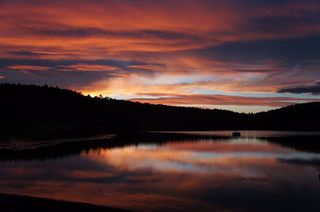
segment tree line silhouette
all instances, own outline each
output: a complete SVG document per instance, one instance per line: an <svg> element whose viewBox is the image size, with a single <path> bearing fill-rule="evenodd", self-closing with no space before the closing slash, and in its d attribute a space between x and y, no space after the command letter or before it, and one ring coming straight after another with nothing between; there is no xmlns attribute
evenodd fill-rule
<svg viewBox="0 0 320 212"><path fill-rule="evenodd" d="M124 100L117 100L109 98L85 96L78 92L73 91L56 87L4 83L0 85L0 102L1 108L0 133L0 137L23 137L29 135L35 135L44 137L54 135L58 137L67 135L74 136L88 135L93 133L137 131L146 130L229 130L233 129L242 130L320 130L320 126L318 123L320 116L320 103L316 102L294 105L270 111L253 114L247 114L215 109L206 109L160 105L133 102Z"/></svg>

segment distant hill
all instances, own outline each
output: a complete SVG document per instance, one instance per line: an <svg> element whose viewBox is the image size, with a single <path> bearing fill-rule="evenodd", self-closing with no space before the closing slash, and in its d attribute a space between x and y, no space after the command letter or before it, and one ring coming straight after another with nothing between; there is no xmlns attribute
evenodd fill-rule
<svg viewBox="0 0 320 212"><path fill-rule="evenodd" d="M110 131L164 130L212 130L235 129L294 130L320 130L320 125L317 123L320 117L320 103L308 103L295 105L267 112L252 114L235 113L230 111L213 109L213 110L196 108L165 106L139 103L128 101L105 98L85 96L77 92L72 91L55 87L28 85L12 84L0 84L0 102L1 106L0 117L0 137L24 136L29 135L48 136L52 134L57 136L89 134Z"/></svg>
<svg viewBox="0 0 320 212"><path fill-rule="evenodd" d="M309 103L297 104L266 112L263 112L251 115L252 123L251 128L262 129L285 130L311 130L320 131L320 102L311 102Z"/></svg>

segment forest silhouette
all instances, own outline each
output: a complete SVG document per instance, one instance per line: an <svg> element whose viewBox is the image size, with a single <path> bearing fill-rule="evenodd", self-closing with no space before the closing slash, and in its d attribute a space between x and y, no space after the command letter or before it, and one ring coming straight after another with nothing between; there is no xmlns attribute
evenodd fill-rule
<svg viewBox="0 0 320 212"><path fill-rule="evenodd" d="M40 138L90 135L95 133L169 130L285 130L302 131L320 130L320 125L317 124L320 116L320 102L315 102L292 105L279 109L253 114L248 114L216 109L202 109L198 108L157 105L121 100L117 100L109 98L85 96L78 92L73 91L56 87L4 83L0 85L0 102L1 106L0 135L1 139L7 139L23 137L36 137Z"/></svg>

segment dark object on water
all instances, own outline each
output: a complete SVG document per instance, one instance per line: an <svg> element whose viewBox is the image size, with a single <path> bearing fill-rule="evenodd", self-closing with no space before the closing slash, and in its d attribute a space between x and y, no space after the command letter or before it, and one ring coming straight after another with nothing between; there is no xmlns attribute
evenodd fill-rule
<svg viewBox="0 0 320 212"><path fill-rule="evenodd" d="M241 135L241 133L237 131L236 131L232 133L232 136L235 137L240 137Z"/></svg>

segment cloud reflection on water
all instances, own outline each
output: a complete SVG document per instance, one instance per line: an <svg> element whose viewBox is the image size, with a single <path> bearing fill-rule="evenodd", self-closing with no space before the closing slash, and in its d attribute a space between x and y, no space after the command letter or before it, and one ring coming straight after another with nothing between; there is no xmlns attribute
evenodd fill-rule
<svg viewBox="0 0 320 212"><path fill-rule="evenodd" d="M318 178L319 165L310 161L320 161L320 154L296 150L270 143L265 140L244 138L226 141L204 140L197 142L189 141L165 143L160 145L150 144L139 144L120 148L91 150L82 154L56 160L34 161L0 162L0 180L1 192L24 194L59 199L92 203L102 205L144 210L184 209L195 210L234 209L238 208L251 210L266 209L271 206L275 209L297 209L308 205L312 208L318 208L315 204L320 193Z"/></svg>

